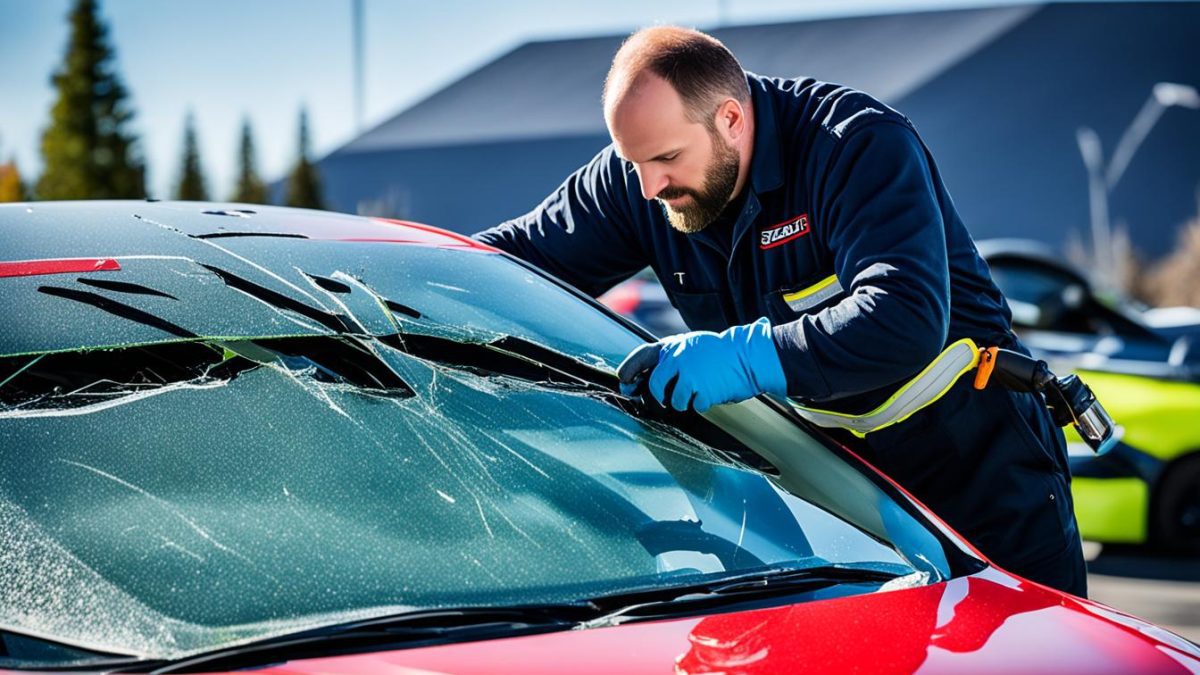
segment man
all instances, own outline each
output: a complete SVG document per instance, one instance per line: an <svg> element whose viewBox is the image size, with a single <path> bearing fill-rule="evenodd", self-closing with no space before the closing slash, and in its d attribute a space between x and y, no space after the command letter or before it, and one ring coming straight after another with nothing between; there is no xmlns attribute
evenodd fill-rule
<svg viewBox="0 0 1200 675"><path fill-rule="evenodd" d="M956 342L969 337L978 345L1024 350L1010 330L1010 312L964 228L930 154L907 118L861 92L809 79L773 79L746 73L721 42L694 30L660 26L636 32L618 50L604 87L604 115L613 142L532 212L476 235L479 240L516 255L596 296L649 264L693 333L670 337L626 360L649 371L648 392L666 406L699 410L767 392L822 410L854 415L882 409L884 413L862 419L860 452L921 499L998 564L1028 578L1083 596L1087 582L1070 493L1065 443L1039 396L990 388L975 390L967 376L930 388L928 374L943 371ZM919 411L901 419L895 399L924 395Z"/></svg>

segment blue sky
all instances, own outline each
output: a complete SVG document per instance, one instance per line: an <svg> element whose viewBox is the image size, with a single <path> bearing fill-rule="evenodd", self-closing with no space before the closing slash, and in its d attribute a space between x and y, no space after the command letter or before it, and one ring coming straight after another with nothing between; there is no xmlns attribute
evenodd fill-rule
<svg viewBox="0 0 1200 675"><path fill-rule="evenodd" d="M260 171L269 179L280 177L295 157L298 109L308 106L314 149L320 157L356 136L353 94L351 0L102 0L101 8L116 49L118 68L130 92L149 172L148 187L153 196L169 197L177 180L185 115L190 109L195 115L210 194L224 200L232 190L240 119L247 115L255 131ZM569 2L562 0L514 0L506 2L471 0L365 0L366 128L379 123L464 74L528 40L626 32L646 24L675 23L703 28L715 26L722 16L729 25L785 19L959 6L1012 4L1013 0L606 0L602 2ZM0 161L14 156L27 180L40 172L39 143L54 98L49 78L61 60L68 37L66 18L72 0L0 0Z"/></svg>

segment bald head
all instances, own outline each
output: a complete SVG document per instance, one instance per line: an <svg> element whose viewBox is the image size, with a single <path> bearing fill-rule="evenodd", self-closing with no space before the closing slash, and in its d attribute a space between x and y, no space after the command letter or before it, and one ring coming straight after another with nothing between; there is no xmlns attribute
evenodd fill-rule
<svg viewBox="0 0 1200 675"><path fill-rule="evenodd" d="M744 104L749 103L750 95L744 71L734 56L719 40L695 30L672 26L657 26L636 31L626 40L616 54L605 82L604 93L604 108L606 119L611 120L612 113L628 98L636 95L651 75L665 80L681 98L689 120L711 127L716 110L723 101L732 99Z"/></svg>
<svg viewBox="0 0 1200 675"><path fill-rule="evenodd" d="M730 52L716 39L697 31L675 27L655 27L635 32L622 46L615 57L604 88L605 120L617 154L636 169L644 198L659 200L671 225L684 233L696 233L715 221L745 183L753 153L753 108L745 73Z"/></svg>

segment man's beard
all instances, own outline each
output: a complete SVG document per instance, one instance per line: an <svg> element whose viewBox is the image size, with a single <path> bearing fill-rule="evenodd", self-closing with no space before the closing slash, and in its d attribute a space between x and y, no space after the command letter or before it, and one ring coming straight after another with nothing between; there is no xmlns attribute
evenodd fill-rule
<svg viewBox="0 0 1200 675"><path fill-rule="evenodd" d="M672 227L686 234L699 232L716 220L732 197L737 182L740 160L737 151L714 132L714 156L712 162L706 167L703 186L700 191L679 187L668 187L656 195ZM691 203L675 209L662 200L679 198L686 195L692 198Z"/></svg>

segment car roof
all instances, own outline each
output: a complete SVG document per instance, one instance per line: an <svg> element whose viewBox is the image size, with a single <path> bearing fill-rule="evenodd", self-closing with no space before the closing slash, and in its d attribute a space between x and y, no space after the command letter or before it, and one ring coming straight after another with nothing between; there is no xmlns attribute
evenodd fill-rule
<svg viewBox="0 0 1200 675"><path fill-rule="evenodd" d="M990 264L1002 259L1019 260L1030 263L1034 263L1065 273L1089 289L1091 285L1086 276L1074 266L1064 261L1061 255L1056 253L1052 247L1043 243L1031 240L1012 238L978 240L976 245L981 257Z"/></svg>
<svg viewBox="0 0 1200 675"><path fill-rule="evenodd" d="M495 251L489 247L462 235L420 223L394 219L368 217L287 207L235 203L158 201L76 201L19 203L0 205L0 228L20 227L22 223L35 224L46 218L53 218L61 228L83 230L124 220L132 227L134 220L159 223L191 237L274 236L328 240L381 242ZM3 258L7 260L27 259L20 245L32 240L21 238L6 243ZM63 240L63 254L77 254L70 245L70 240Z"/></svg>
<svg viewBox="0 0 1200 675"><path fill-rule="evenodd" d="M325 290L366 278L387 279L390 293L399 293L400 285L389 271L462 256L465 265L478 264L477 254L492 254L497 250L463 236L418 223L272 206L197 202L83 201L0 204L0 294L5 321L0 323L0 356L154 343L216 336L261 337L339 333L346 315L373 317L381 331L391 325L373 301L359 312L342 308ZM340 274L349 275L340 282L331 278Z"/></svg>

